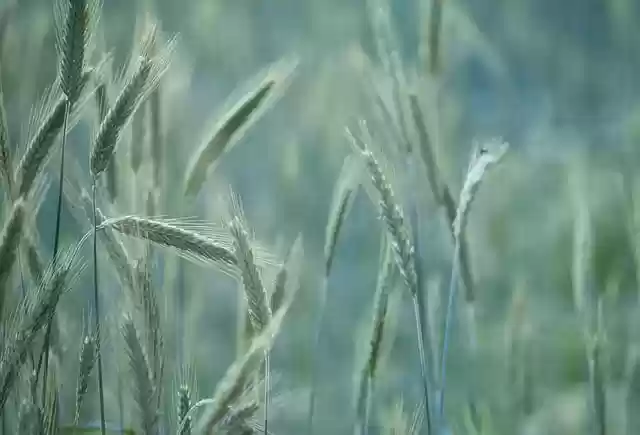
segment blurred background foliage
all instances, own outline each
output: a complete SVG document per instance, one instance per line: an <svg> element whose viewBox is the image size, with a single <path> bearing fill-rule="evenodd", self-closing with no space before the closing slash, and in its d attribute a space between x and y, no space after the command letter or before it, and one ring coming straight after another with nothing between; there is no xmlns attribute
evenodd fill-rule
<svg viewBox="0 0 640 435"><path fill-rule="evenodd" d="M607 381L611 391L612 426L618 427L619 390L624 388L633 314L637 295L637 178L634 167L640 160L640 44L637 39L640 3L634 0L448 0L444 2L441 141L437 156L449 183L459 189L473 140L501 136L512 145L507 161L487 180L473 208L470 227L472 261L479 287L482 363L469 368L463 358L451 358L453 391L464 391L464 384L479 383L498 433L508 433L510 397L505 372L504 336L514 294L521 290L526 301L526 322L532 331L533 415L530 425L548 428L527 433L581 433L578 421L583 421L587 366L572 297L573 195L567 178L576 166L587 167L582 188L589 200L594 235L592 269L597 290L610 296L605 308L608 337ZM289 245L300 231L305 239L305 273L303 290L274 356L274 369L281 373L286 389L302 392L307 385L315 296L320 286L323 238L333 184L348 148L343 128L372 113L366 72L379 67L365 0L104 0L99 47L113 51L115 66L126 64L139 18L146 10L157 18L165 35L179 34L179 45L171 70L162 83L168 180L181 180L188 160L211 119L254 73L283 56L294 53L302 60L288 92L224 159L195 209L183 206L178 187L168 183L158 215L209 217L213 203L207 197L228 181L242 197L249 220L261 239L275 246ZM322 342L318 423L325 433L345 433L349 424L356 332L368 319L376 276L379 226L369 201L361 194L347 223L331 279ZM1 77L14 144L23 143L30 108L56 76L52 3L45 0L2 0L0 23ZM209 393L235 355L235 292L231 281L187 264L183 280L174 284L186 288L187 348L198 374L201 396ZM404 67L425 78L428 0L391 0L392 21ZM387 406L401 394L413 405L419 396L410 316L399 315L397 338L387 364L379 400ZM432 204L425 234L429 283L446 288L451 250L440 214ZM85 125L71 136L76 158L85 165L89 131ZM51 246L53 195L41 212L41 237L45 246ZM305 406L286 411L286 428L303 428ZM82 320L82 298L78 298L77 311L67 310L68 321L76 327ZM65 232L69 240L79 234L69 213ZM420 99L428 106L434 101L419 88ZM413 187L432 201L426 185ZM141 212L119 206L115 214ZM77 336L70 325L69 340Z"/></svg>

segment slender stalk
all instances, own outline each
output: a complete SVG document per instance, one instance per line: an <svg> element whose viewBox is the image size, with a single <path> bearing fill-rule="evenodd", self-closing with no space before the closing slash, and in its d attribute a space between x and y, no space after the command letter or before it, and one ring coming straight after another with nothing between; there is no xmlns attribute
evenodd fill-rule
<svg viewBox="0 0 640 435"><path fill-rule="evenodd" d="M359 180L360 170L359 162L355 156L348 156L344 161L340 174L334 186L331 205L328 219L325 229L324 262L324 274L322 286L320 290L318 307L317 322L312 350L311 367L311 388L308 418L309 434L312 430L314 409L315 405L316 363L319 358L320 335L324 320L324 313L328 291L328 282L333 265L340 235L358 191L360 182Z"/></svg>
<svg viewBox="0 0 640 435"><path fill-rule="evenodd" d="M444 409L444 395L446 387L446 366L452 323L453 311L459 279L463 279L460 275L460 267L463 260L462 255L463 251L465 230L469 216L469 211L483 179L489 169L499 163L508 149L508 144L501 141L496 141L488 144L492 150L484 146L480 149L477 145L474 151L460 196L453 226L453 233L455 242L449 288L449 297L445 322L445 327L441 358L441 385L439 409L440 422L443 423ZM474 354L476 347L475 328L470 329L472 340L472 347ZM469 320L474 318L470 315Z"/></svg>
<svg viewBox="0 0 640 435"><path fill-rule="evenodd" d="M124 397L122 383L122 379L120 375L118 375L117 382L117 393L118 409L119 427L124 429Z"/></svg>
<svg viewBox="0 0 640 435"><path fill-rule="evenodd" d="M318 315L314 338L311 351L312 353L312 357L310 363L311 385L310 392L309 408L308 413L307 432L309 435L313 435L313 421L315 409L317 376L316 375L316 364L318 353L317 349L319 348L321 335L322 326L324 322L324 314L326 302L328 286L328 272L324 277L320 294L320 300L318 306Z"/></svg>
<svg viewBox="0 0 640 435"><path fill-rule="evenodd" d="M96 199L96 187L97 181L94 176L92 191L93 219L94 228L93 231L93 273L94 295L95 325L97 361L99 397L100 415L101 435L106 435L106 428L104 404L104 390L103 383L102 356L100 348L101 344L100 323L99 295L98 280L97 240L97 222Z"/></svg>
<svg viewBox="0 0 640 435"><path fill-rule="evenodd" d="M179 258L178 263L178 282L176 294L176 316L177 320L176 335L176 354L177 352L176 359L179 367L184 367L185 343L185 329L186 324L185 313L186 299L184 290L186 286L185 266L183 261Z"/></svg>
<svg viewBox="0 0 640 435"><path fill-rule="evenodd" d="M417 348L419 355L421 374L421 379L424 395L425 417L425 422L427 430L427 434L432 435L430 412L430 407L429 390L427 362L425 354L425 350L424 337L422 331L424 331L421 312L421 306L419 302L418 296L417 294L412 297L413 302L417 336Z"/></svg>
<svg viewBox="0 0 640 435"><path fill-rule="evenodd" d="M420 359L423 386L425 398L425 411L427 431L431 435L431 412L429 396L429 386L432 381L432 371L428 370L429 365L432 361L432 344L428 341L429 335L427 331L428 323L426 316L427 310L422 269L423 261L420 237L420 216L419 201L415 186L419 186L419 180L414 148L411 148L407 154L405 164L411 185L409 189L411 193L409 197L409 212L410 226L412 229L412 239L414 251L413 257L415 266L416 278L416 291L413 296L414 312L415 313L418 339L418 348Z"/></svg>
<svg viewBox="0 0 640 435"><path fill-rule="evenodd" d="M444 395L446 384L446 365L448 354L450 336L453 311L453 307L457 290L457 281L459 262L459 253L460 247L459 242L456 241L452 268L450 280L449 295L445 320L445 326L441 359L441 374L440 379L441 385L439 403L439 418L442 419L444 414Z"/></svg>
<svg viewBox="0 0 640 435"><path fill-rule="evenodd" d="M270 351L266 349L265 354L265 362L264 371L265 375L264 386L265 389L264 394L264 421L263 434L266 435L268 434L268 425L269 405L270 375Z"/></svg>
<svg viewBox="0 0 640 435"><path fill-rule="evenodd" d="M68 120L71 108L71 102L69 99L66 105L63 125L61 149L59 173L58 195L57 202L53 252L53 256L54 262L57 257L59 246L63 190L64 172L65 150ZM44 343L43 352L44 350L42 396L44 401L46 397L45 392L48 380L48 373L50 346L52 327L54 320L54 316L47 326Z"/></svg>
<svg viewBox="0 0 640 435"><path fill-rule="evenodd" d="M589 345L588 356L589 381L591 392L591 403L595 428L596 435L607 435L606 414L606 395L604 385L602 362L602 352L600 338L596 336L593 340L593 343Z"/></svg>
<svg viewBox="0 0 640 435"><path fill-rule="evenodd" d="M371 376L367 375L366 379L361 382L357 407L358 419L354 431L354 435L369 435L369 420L373 383Z"/></svg>
<svg viewBox="0 0 640 435"><path fill-rule="evenodd" d="M441 65L440 52L440 43L442 20L443 0L433 0L431 3L431 8L429 20L428 47L429 45L429 61L428 65L429 71L434 77L439 74Z"/></svg>

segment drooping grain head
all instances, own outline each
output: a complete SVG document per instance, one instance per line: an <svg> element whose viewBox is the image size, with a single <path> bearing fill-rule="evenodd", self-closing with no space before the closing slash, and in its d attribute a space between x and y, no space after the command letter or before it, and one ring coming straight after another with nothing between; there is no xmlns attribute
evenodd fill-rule
<svg viewBox="0 0 640 435"><path fill-rule="evenodd" d="M127 216L120 218L107 219L100 225L99 229L110 228L123 234L147 240L161 246L175 250L182 257L192 261L214 265L224 272L232 276L236 276L237 264L236 258L232 250L231 244L225 244L187 228L178 227L174 221L162 221L133 216Z"/></svg>
<svg viewBox="0 0 640 435"><path fill-rule="evenodd" d="M229 110L220 117L213 129L205 138L189 164L184 182L184 188L187 195L194 196L198 194L209 173L215 169L216 165L223 154L229 151L239 140L244 132L255 123L269 106L282 93L297 65L297 61L278 61L270 66L268 70L259 74L263 78L239 98Z"/></svg>
<svg viewBox="0 0 640 435"><path fill-rule="evenodd" d="M252 247L251 247L248 234L242 223L240 217L234 217L229 226L230 231L234 239L234 251L241 274L243 284L248 305L249 316L254 329L257 333L261 332L269 321L271 315L270 304L257 267L255 263Z"/></svg>
<svg viewBox="0 0 640 435"><path fill-rule="evenodd" d="M469 167L463 187L460 194L460 199L458 203L458 208L456 212L456 218L453 223L455 239L459 240L461 235L464 231L470 208L480 186L489 169L498 164L504 157L508 149L508 144L500 140L495 140L482 147L476 143L474 153L470 162Z"/></svg>

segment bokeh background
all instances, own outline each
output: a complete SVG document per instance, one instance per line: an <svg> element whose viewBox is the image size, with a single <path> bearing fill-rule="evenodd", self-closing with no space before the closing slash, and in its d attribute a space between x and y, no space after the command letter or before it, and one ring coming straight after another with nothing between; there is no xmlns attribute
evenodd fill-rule
<svg viewBox="0 0 640 435"><path fill-rule="evenodd" d="M464 340L454 337L454 355L451 360L451 418L463 422L465 397L473 384L495 433L516 433L510 407L515 399L507 377L508 351L505 341L514 315L528 327L531 405L527 419L518 423L522 433L581 433L588 424L587 362L571 288L576 191L569 181L576 166L583 169L578 189L588 200L592 225L592 273L594 285L603 295L607 337L605 369L612 433L623 433L623 406L634 339L637 288L635 204L640 126L640 44L637 39L640 4L633 0L446 0L443 15L439 165L455 193L462 183L473 141L500 136L511 145L508 157L487 179L472 208L469 233L472 263L477 283L481 358L471 366L458 349ZM372 117L368 72L381 70L366 0L104 0L97 48L112 51L114 70L126 64L142 14L149 13L159 21L165 39L177 33L179 42L169 71L162 81L164 147L166 155L166 184L156 213L164 216L214 219L216 198L230 184L242 198L248 219L258 238L281 253L302 233L305 253L302 287L272 357L283 405L273 429L275 433L303 433L316 310L322 279L324 233L334 183L349 148L343 128ZM360 193L346 224L330 281L320 346L317 433L347 433L353 420L354 372L363 329L369 320L377 273L380 224L368 197ZM237 285L222 275L159 253L154 277L164 296L172 358L190 360L197 375L199 397L208 396L237 353ZM0 23L1 77L14 147L23 147L30 109L57 75L53 7L48 0L2 0ZM275 60L295 54L301 61L285 94L222 160L195 203L185 203L178 184L208 125L225 109L229 97L241 95L248 80ZM409 412L419 402L420 390L410 301L406 297L396 308L396 335L377 391L375 420L402 397ZM422 76L427 74L425 51L430 0L391 0L389 18L404 67ZM451 249L445 224L426 186L413 186L425 199L424 247L428 287L442 291L448 286ZM80 330L87 316L88 285L69 297L61 315L62 339L74 364ZM105 209L112 215L145 213L142 198L135 198L136 184L124 177L120 187L124 199ZM43 253L51 253L56 189L51 189L38 218ZM70 136L72 159L86 169L91 123L82 121ZM114 278L104 274L103 296L111 319L119 318L119 294ZM83 234L70 203L64 210L64 237L68 243ZM118 336L114 333L107 375L113 387L118 377ZM118 149L118 164L127 169L131 140L128 136ZM109 414L118 412L114 387L107 397ZM524 301L524 314L513 314L514 295ZM426 107L435 103L419 85L416 90ZM68 379L75 383L75 366L68 364Z"/></svg>

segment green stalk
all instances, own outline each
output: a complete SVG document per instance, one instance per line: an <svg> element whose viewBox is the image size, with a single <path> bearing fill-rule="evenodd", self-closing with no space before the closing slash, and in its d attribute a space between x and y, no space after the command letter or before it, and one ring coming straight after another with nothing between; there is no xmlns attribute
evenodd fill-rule
<svg viewBox="0 0 640 435"><path fill-rule="evenodd" d="M320 345L321 332L324 321L324 311L327 297L329 273L327 272L324 277L322 287L320 294L320 299L318 309L319 310L314 337L311 350L312 356L310 363L311 385L307 426L307 434L312 435L313 433L313 421L315 408L316 394L316 385L317 381L316 372L316 363L319 345Z"/></svg>
<svg viewBox="0 0 640 435"><path fill-rule="evenodd" d="M95 324L97 360L98 376L99 398L100 413L101 435L106 435L106 428L104 404L104 388L103 383L102 356L100 348L101 339L100 328L99 290L98 285L98 270L97 247L97 224L96 187L97 181L94 176L92 191L93 219L93 271Z"/></svg>
<svg viewBox="0 0 640 435"><path fill-rule="evenodd" d="M57 257L59 246L63 190L64 172L65 150L67 131L68 118L71 110L71 101L67 100L63 125L63 130L60 161L59 174L58 195L57 202L53 254L54 262ZM41 352L41 359L39 364L44 363L43 373L42 396L44 402L46 395L45 393L48 380L48 372L51 334L54 316L47 325L43 347L44 355L44 361L42 361L43 356ZM38 374L40 369L38 367Z"/></svg>

